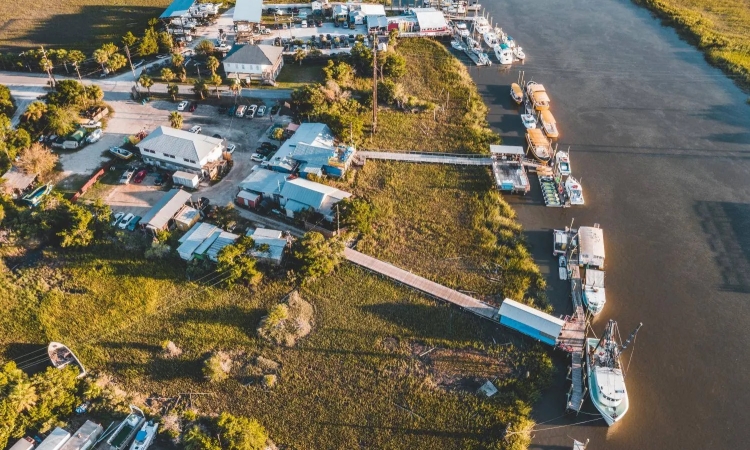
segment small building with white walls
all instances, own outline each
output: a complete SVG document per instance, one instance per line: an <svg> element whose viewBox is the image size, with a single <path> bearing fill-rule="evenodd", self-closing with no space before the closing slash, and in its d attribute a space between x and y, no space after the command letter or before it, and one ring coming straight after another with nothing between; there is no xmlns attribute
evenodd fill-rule
<svg viewBox="0 0 750 450"><path fill-rule="evenodd" d="M275 82L278 75L284 64L282 47L269 45L248 45L235 45L222 62L227 78L234 78L242 80L249 84L253 81L262 81Z"/></svg>
<svg viewBox="0 0 750 450"><path fill-rule="evenodd" d="M204 135L162 126L152 132L137 144L144 162L166 170L182 171L201 175L203 177L211 177L219 164L223 161L223 140Z"/></svg>

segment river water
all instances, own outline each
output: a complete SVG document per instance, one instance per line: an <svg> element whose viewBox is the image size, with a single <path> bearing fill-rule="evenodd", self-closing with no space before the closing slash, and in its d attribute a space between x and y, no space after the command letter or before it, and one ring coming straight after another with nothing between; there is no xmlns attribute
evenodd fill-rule
<svg viewBox="0 0 750 450"><path fill-rule="evenodd" d="M549 293L557 313L569 313L568 284L557 280L556 261L551 258L551 229L567 225L575 218L575 225L601 224L605 234L608 303L592 325L599 335L608 319L616 319L624 336L640 322L645 323L637 338L626 380L632 408L622 422L609 429L602 421L536 432L533 449L570 449L571 438L591 439L590 449L676 449L747 448L750 437L750 186L750 107L745 103L746 97L726 76L706 63L701 54L645 11L625 0L507 0L485 4L488 14L526 50L527 61L503 73L497 66L470 69L490 110L489 122L508 144L521 144L523 131L518 113L507 92L521 69L526 77L545 84L561 131L560 146L571 149L573 174L582 181L587 206L567 209L544 208L538 186L527 197L511 198L540 267L548 275ZM589 414L562 418L567 388L562 370L535 409L536 419L549 428L597 418ZM595 413L588 399L584 411ZM626 366L632 353L623 354Z"/></svg>

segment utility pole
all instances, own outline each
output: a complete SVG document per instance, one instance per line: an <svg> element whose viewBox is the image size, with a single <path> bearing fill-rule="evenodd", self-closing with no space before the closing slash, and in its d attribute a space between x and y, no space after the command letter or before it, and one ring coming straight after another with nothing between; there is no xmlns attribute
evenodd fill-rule
<svg viewBox="0 0 750 450"><path fill-rule="evenodd" d="M51 88L54 88L56 84L51 72L51 63L47 57L47 54L43 46L41 46L41 50L43 54L44 60L46 61L45 68L48 74L49 83Z"/></svg>
<svg viewBox="0 0 750 450"><path fill-rule="evenodd" d="M336 204L337 214L337 236L340 236L340 217L339 206L340 205Z"/></svg>
<svg viewBox="0 0 750 450"><path fill-rule="evenodd" d="M74 66L78 75L79 81L81 83L82 83L82 79L80 73L78 65L78 62L76 62L75 61Z"/></svg>
<svg viewBox="0 0 750 450"><path fill-rule="evenodd" d="M131 56L129 51L129 47L126 45L124 45L126 54L134 77L134 80L136 76L134 68L132 63Z"/></svg>
<svg viewBox="0 0 750 450"><path fill-rule="evenodd" d="M375 134L377 130L377 110L378 110L377 93L377 33L373 33L373 115L372 134Z"/></svg>

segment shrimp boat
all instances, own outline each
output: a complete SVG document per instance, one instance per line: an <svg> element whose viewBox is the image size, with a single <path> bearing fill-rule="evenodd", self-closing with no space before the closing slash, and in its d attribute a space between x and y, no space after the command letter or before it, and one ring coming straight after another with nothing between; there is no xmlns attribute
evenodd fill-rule
<svg viewBox="0 0 750 450"><path fill-rule="evenodd" d="M143 425L141 429L137 433L133 442L130 447L130 450L147 450L148 448L153 442L156 436L158 428L158 423L155 423L152 419Z"/></svg>
<svg viewBox="0 0 750 450"><path fill-rule="evenodd" d="M604 278L605 272L598 269L586 268L582 288L582 294L583 302L590 313L594 316L601 312L606 302L604 283Z"/></svg>
<svg viewBox="0 0 750 450"><path fill-rule="evenodd" d="M484 33L483 38L487 46L491 48L493 48L500 43L497 36L494 32L491 31Z"/></svg>
<svg viewBox="0 0 750 450"><path fill-rule="evenodd" d="M586 339L586 365L588 376L589 390L593 404L602 415L607 424L611 426L622 419L629 409L629 401L624 378L624 374L620 359L620 355L629 345L643 324L641 322L622 346L617 341L618 332L617 323L613 320L609 320L601 339L591 338Z"/></svg>
<svg viewBox="0 0 750 450"><path fill-rule="evenodd" d="M121 159L127 160L133 157L133 153L127 150L120 147L111 147L110 149L109 147L109 152L113 154L115 156Z"/></svg>
<svg viewBox="0 0 750 450"><path fill-rule="evenodd" d="M145 422L145 416L140 409L132 405L130 405L131 412L117 427L106 442L110 446L109 450L123 450L140 429L141 425Z"/></svg>
<svg viewBox="0 0 750 450"><path fill-rule="evenodd" d="M547 137L551 138L555 138L559 137L559 134L555 118L549 110L541 110L540 113L540 120L543 130Z"/></svg>
<svg viewBox="0 0 750 450"><path fill-rule="evenodd" d="M511 65L513 61L513 54L511 49L505 44L500 44L493 47L495 55L499 62L503 65Z"/></svg>
<svg viewBox="0 0 750 450"><path fill-rule="evenodd" d="M75 354L66 346L64 344L57 342L50 342L47 349L50 360L53 366L58 369L61 369L72 363L76 364L79 368L79 374L76 378L81 378L85 376L87 372L82 364Z"/></svg>
<svg viewBox="0 0 750 450"><path fill-rule="evenodd" d="M552 157L552 149L549 141L540 129L527 129L526 134L526 138L528 145L528 149L537 160L544 163L548 162Z"/></svg>
<svg viewBox="0 0 750 450"><path fill-rule="evenodd" d="M540 111L549 109L550 100L543 85L540 84L533 81L529 81L526 85L526 92L536 110Z"/></svg>
<svg viewBox="0 0 750 450"><path fill-rule="evenodd" d="M512 83L510 91L510 94L512 98L516 103L520 105L523 101L524 97L524 94L522 89L518 83Z"/></svg>
<svg viewBox="0 0 750 450"><path fill-rule="evenodd" d="M569 199L571 205L585 205L581 184L574 178L571 176L566 179L564 186L566 193Z"/></svg>
<svg viewBox="0 0 750 450"><path fill-rule="evenodd" d="M571 173L571 167L568 153L563 151L558 151L555 155L555 164L560 175L563 176L569 176Z"/></svg>

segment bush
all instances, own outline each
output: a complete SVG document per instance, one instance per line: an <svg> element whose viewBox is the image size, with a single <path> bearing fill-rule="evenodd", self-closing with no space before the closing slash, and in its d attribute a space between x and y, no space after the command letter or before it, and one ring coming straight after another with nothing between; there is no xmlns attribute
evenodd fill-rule
<svg viewBox="0 0 750 450"><path fill-rule="evenodd" d="M342 262L343 258L344 245L340 238L338 237L327 240L323 235L317 232L307 232L296 244L294 255L300 265L300 272L305 279L311 280L331 273Z"/></svg>
<svg viewBox="0 0 750 450"><path fill-rule="evenodd" d="M228 356L220 352L215 352L208 357L204 362L202 371L205 378L211 382L220 382L226 380L229 376L228 374L231 367L231 360L229 360Z"/></svg>

